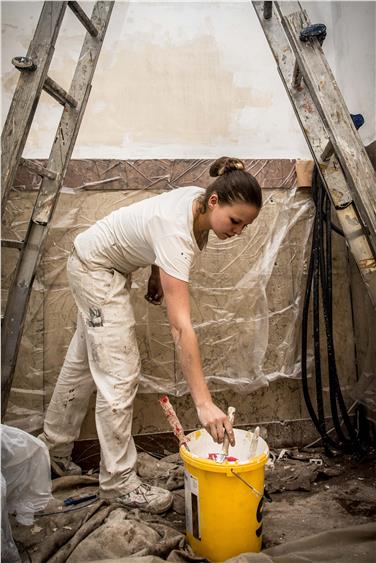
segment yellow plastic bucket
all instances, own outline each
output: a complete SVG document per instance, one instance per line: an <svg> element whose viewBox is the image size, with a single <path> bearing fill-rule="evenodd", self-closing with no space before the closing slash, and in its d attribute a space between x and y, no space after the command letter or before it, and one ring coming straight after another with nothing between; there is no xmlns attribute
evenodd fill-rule
<svg viewBox="0 0 376 563"><path fill-rule="evenodd" d="M234 428L236 445L229 448L229 456L236 457L239 461L219 463L208 458L209 453L221 453L221 447L213 441L210 435L203 429L189 434L189 452L183 445L180 449L180 454L184 462L185 476L185 502L187 539L194 552L213 561L222 561L245 552L260 552L262 542L262 521L264 482L264 467L268 459L269 451L266 442L259 436L255 455L250 458L252 433Z"/></svg>

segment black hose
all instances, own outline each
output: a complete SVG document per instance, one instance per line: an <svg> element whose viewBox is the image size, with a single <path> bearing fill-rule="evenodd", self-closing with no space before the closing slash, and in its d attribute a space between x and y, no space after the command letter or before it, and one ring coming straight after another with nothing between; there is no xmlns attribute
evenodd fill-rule
<svg viewBox="0 0 376 563"><path fill-rule="evenodd" d="M312 245L312 249L309 263L306 288L303 306L302 321L301 357L301 372L303 393L306 405L310 416L315 426L322 438L326 450L329 450L329 446L336 448L337 444L332 440L319 420L310 397L308 384L307 361L308 328L309 304L310 306L311 293L314 267L314 251L315 237L313 234ZM316 219L315 217L314 232L316 227ZM320 400L322 401L322 396Z"/></svg>
<svg viewBox="0 0 376 563"><path fill-rule="evenodd" d="M347 429L352 439L356 443L357 439L351 424L343 398L341 391L337 372L334 347L333 334L332 301L332 248L331 239L330 210L330 201L326 194L320 177L317 178L319 192L324 195L327 219L326 224L326 252L321 254L321 260L323 271L326 275L321 275L323 302L323 313L326 332L328 366L329 386L331 410L333 422L338 436L347 447L351 448L351 443L343 432L338 415L337 400L339 404L341 413Z"/></svg>
<svg viewBox="0 0 376 563"><path fill-rule="evenodd" d="M332 273L332 230L343 236L342 231L333 225L331 221L331 202L325 191L324 186L317 167L314 168L312 179L312 196L316 206L316 211L313 228L311 253L308 271L308 276L303 307L302 323L301 358L302 386L306 405L311 418L323 441L325 449L330 453L330 448L339 449L346 452L359 454L364 451L364 445L367 441L364 437L364 425L362 429L362 445L359 439L359 428L353 424L348 414L341 390L337 371L333 335ZM328 368L329 392L331 415L338 439L332 439L326 432L321 362L322 356L320 342L320 315L322 311L325 330ZM307 364L308 336L308 313L312 295L313 299L313 341L315 372L316 410L311 399L308 383ZM346 429L346 434L342 428L341 417Z"/></svg>

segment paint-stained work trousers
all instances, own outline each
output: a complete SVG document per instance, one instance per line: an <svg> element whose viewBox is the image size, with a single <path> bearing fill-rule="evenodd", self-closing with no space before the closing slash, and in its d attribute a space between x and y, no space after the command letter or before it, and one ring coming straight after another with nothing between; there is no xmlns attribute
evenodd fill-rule
<svg viewBox="0 0 376 563"><path fill-rule="evenodd" d="M69 283L78 309L77 328L70 345L45 417L43 437L52 456L66 457L71 455L74 441L78 438L92 392L97 387L96 410L96 425L101 448L100 477L101 496L114 497L134 490L140 482L134 470L137 458L134 442L131 435L133 403L137 390L140 371L140 358L136 339L134 314L130 301L130 279L113 270L87 268L73 250L67 265Z"/></svg>

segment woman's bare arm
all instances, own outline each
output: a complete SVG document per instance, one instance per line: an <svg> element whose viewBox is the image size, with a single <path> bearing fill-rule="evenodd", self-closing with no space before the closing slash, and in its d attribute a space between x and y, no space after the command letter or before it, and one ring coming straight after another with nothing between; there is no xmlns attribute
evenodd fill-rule
<svg viewBox="0 0 376 563"><path fill-rule="evenodd" d="M184 375L188 384L192 398L196 407L200 422L208 431L216 442L222 443L225 429L229 436L230 442L234 446L234 436L232 426L224 412L214 404L203 373L197 337L191 323L190 310L189 288L188 283L177 279L160 269L160 277L167 307L169 321L173 338Z"/></svg>

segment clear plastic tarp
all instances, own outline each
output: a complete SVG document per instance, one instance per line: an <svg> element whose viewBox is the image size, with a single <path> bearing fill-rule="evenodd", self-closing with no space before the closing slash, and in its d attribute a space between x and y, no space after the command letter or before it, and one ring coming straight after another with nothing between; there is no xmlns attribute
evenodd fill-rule
<svg viewBox="0 0 376 563"><path fill-rule="evenodd" d="M205 374L213 391L233 389L239 392L251 392L278 378L297 378L300 371L299 338L301 313L314 208L309 189L295 189L294 162L290 161L276 169L276 161L247 161L247 168L258 177L263 187L264 205L259 217L241 236L222 241L211 235L206 248L194 266L191 277L191 299L192 321L198 337ZM165 161L159 161L157 170L144 170L137 174L133 170L138 164L128 164L128 176L123 178L121 165L115 163L102 174L91 176L92 165L81 161L81 167L69 176L60 198L34 285L7 418L16 419L24 429L39 428L76 324L76 309L67 283L66 262L76 235L95 221L117 208L181 185L206 185L210 182L207 172L210 161L185 161L181 175L168 169ZM144 300L149 269L135 271L132 277L132 297L137 323L137 333L142 362L141 392L161 392L179 396L189 392L178 363L171 335L165 306L152 306ZM22 239L35 195L30 189L37 180L34 176L14 191L6 213L6 237ZM11 258L5 253L3 288L9 284L7 273L11 272Z"/></svg>
<svg viewBox="0 0 376 563"><path fill-rule="evenodd" d="M48 450L44 443L40 440L22 430L5 425L1 425L1 518L2 522L1 533L2 561L9 563L15 563L21 561L13 539L8 514L15 514L16 521L22 525L31 526L34 521L34 514L44 509L52 498L51 493L50 460Z"/></svg>

